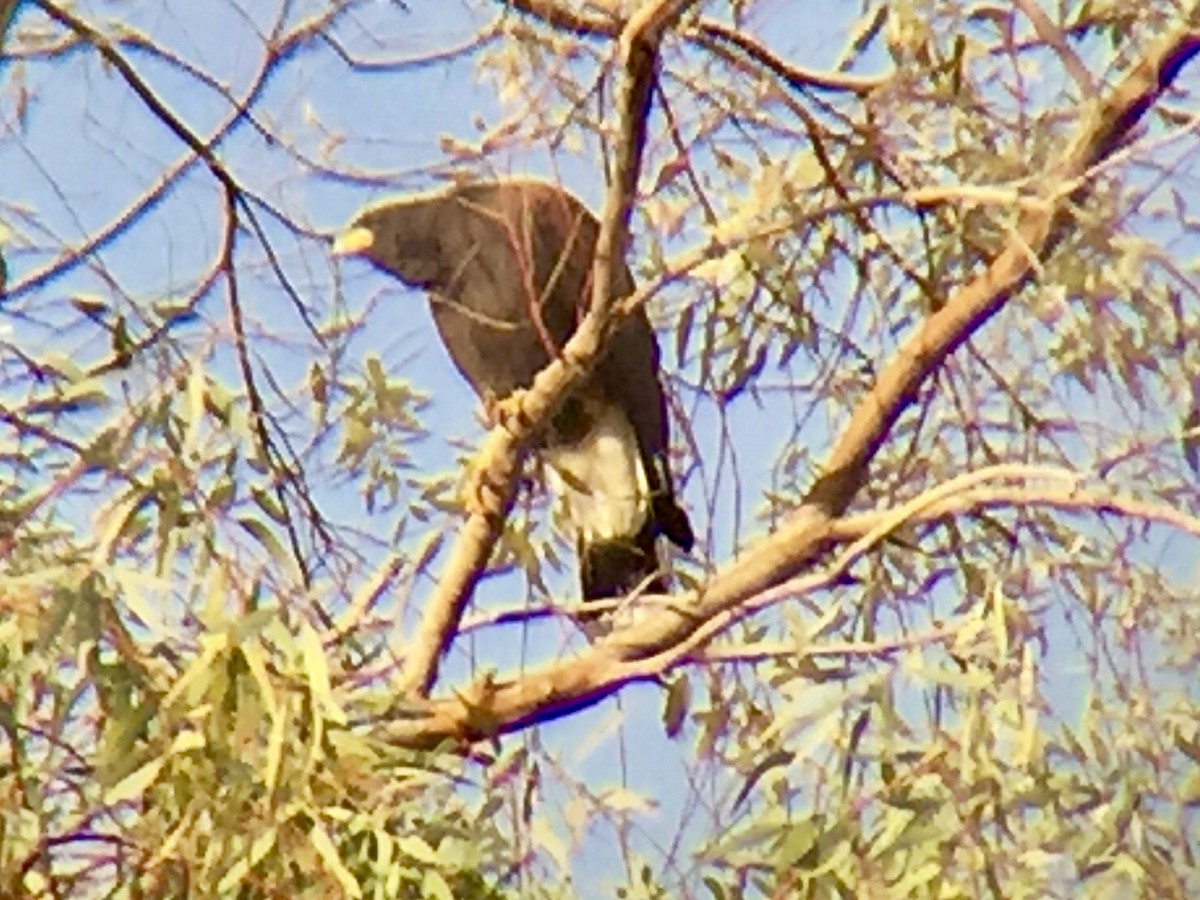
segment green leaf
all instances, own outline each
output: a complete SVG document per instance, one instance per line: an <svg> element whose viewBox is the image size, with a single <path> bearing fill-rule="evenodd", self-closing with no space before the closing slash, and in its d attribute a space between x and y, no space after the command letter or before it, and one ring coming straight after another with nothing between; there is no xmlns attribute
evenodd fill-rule
<svg viewBox="0 0 1200 900"><path fill-rule="evenodd" d="M251 488L251 493L257 506L275 522L282 525L289 521L286 512L272 493L260 487L256 486Z"/></svg>
<svg viewBox="0 0 1200 900"><path fill-rule="evenodd" d="M400 851L415 861L429 865L437 864L441 861L436 851L421 837L412 835L396 838L396 845Z"/></svg>
<svg viewBox="0 0 1200 900"><path fill-rule="evenodd" d="M300 627L298 636L309 688L325 714L331 719L339 723L345 723L345 715L335 700L332 690L325 651L316 632L308 622L303 622Z"/></svg>
<svg viewBox="0 0 1200 900"><path fill-rule="evenodd" d="M323 370L319 364L315 361L310 365L308 381L308 385L311 396L318 407L322 409L328 404L328 381Z"/></svg>
<svg viewBox="0 0 1200 900"><path fill-rule="evenodd" d="M186 384L186 404L183 417L183 447L185 452L190 453L195 451L199 438L205 409L206 379L203 369L199 364L194 364L188 373Z"/></svg>
<svg viewBox="0 0 1200 900"><path fill-rule="evenodd" d="M109 311L110 307L106 301L94 295L88 294L78 294L71 298L71 304L84 315L95 320L102 321L105 314Z"/></svg>
<svg viewBox="0 0 1200 900"><path fill-rule="evenodd" d="M232 478L224 477L218 481L209 494L206 505L208 510L223 511L228 509L236 494L236 484Z"/></svg>
<svg viewBox="0 0 1200 900"><path fill-rule="evenodd" d="M455 900L455 896L445 878L435 869L430 868L425 870L422 877L421 891L424 896L434 898L438 900Z"/></svg>
<svg viewBox="0 0 1200 900"><path fill-rule="evenodd" d="M154 783L157 779L167 761L167 757L161 756L142 766L121 780L106 792L104 796L104 802L108 805L115 805L140 797L150 785Z"/></svg>
<svg viewBox="0 0 1200 900"><path fill-rule="evenodd" d="M197 318L195 301L184 301L178 302L162 301L153 304L152 308L155 313L165 325L175 325Z"/></svg>
<svg viewBox="0 0 1200 900"><path fill-rule="evenodd" d="M237 518L238 524L267 552L271 559L290 570L294 570L294 562L271 530L261 520L248 516Z"/></svg>
<svg viewBox="0 0 1200 900"><path fill-rule="evenodd" d="M664 708L663 721L667 735L672 738L678 735L686 718L690 703L690 683L686 675L677 675L669 684L666 703Z"/></svg>
<svg viewBox="0 0 1200 900"><path fill-rule="evenodd" d="M247 855L240 858L234 863L218 883L217 889L218 893L228 893L243 880L252 868L260 863L274 847L278 836L278 831L276 827L272 826L254 840Z"/></svg>
<svg viewBox="0 0 1200 900"><path fill-rule="evenodd" d="M309 833L310 842L323 862L327 870L338 882L347 896L356 898L362 896L362 889L358 882L342 861L336 847L320 822L314 822Z"/></svg>

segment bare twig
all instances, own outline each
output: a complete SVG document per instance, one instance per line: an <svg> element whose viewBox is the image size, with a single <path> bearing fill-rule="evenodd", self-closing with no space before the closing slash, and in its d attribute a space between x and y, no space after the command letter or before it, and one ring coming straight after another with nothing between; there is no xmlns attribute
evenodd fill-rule
<svg viewBox="0 0 1200 900"><path fill-rule="evenodd" d="M259 238L278 277L290 294L299 313L314 334L318 336L299 297L282 271L254 210L247 201L248 194L216 154L211 143L201 138L161 99L109 37L75 14L47 0L33 0L40 10L83 40L117 71L130 89L158 120L199 159L222 188L226 222L235 223L239 220L238 209ZM289 482L297 486L297 494L305 505L313 526L324 535L324 528L319 512L302 486L293 460L289 460L271 436L268 426L271 419L257 386L244 329L244 318L238 296L236 272L233 263L235 229L231 226L225 230L224 243L215 269L225 278L238 358L253 416L253 424L263 452L282 476L273 486L278 501L286 506L285 485ZM294 558L307 583L310 574L294 525L289 518L286 529ZM240 108L230 119L229 128L246 114ZM256 81L255 92L266 83L265 75L260 75ZM328 616L317 606L318 613L328 626ZM188 165L189 160L179 166L176 176ZM19 286L28 289L32 276ZM262 208L274 213L268 203Z"/></svg>
<svg viewBox="0 0 1200 900"><path fill-rule="evenodd" d="M793 89L812 89L866 95L889 81L891 75L866 76L835 72L818 71L786 62L743 32L711 19L703 18L682 33L683 38L710 49L714 44L726 45L771 71ZM538 20L545 26L583 38L597 37L616 38L638 19L646 16L645 7L624 23L617 15L608 16L577 11L556 0L501 0L504 6L518 11Z"/></svg>
<svg viewBox="0 0 1200 900"><path fill-rule="evenodd" d="M864 96L886 84L892 77L890 73L874 76L855 75L842 72L819 71L785 62L760 43L741 31L710 20L703 20L688 34L700 45L710 48L717 43L727 45L771 72L794 90L813 89L853 94Z"/></svg>
<svg viewBox="0 0 1200 900"><path fill-rule="evenodd" d="M1029 20L1039 39L1054 49L1071 79L1075 82L1081 93L1081 98L1086 99L1095 95L1096 87L1094 80L1079 56L1068 43L1064 30L1052 22L1047 14L1035 0L1014 0L1014 3Z"/></svg>

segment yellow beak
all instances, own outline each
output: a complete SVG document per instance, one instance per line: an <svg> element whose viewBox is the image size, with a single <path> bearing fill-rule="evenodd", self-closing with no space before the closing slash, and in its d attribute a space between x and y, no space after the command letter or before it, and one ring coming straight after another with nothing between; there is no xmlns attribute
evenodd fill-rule
<svg viewBox="0 0 1200 900"><path fill-rule="evenodd" d="M373 245L375 237L374 233L368 228L361 226L352 228L338 236L334 241L331 252L333 256L347 256L362 253Z"/></svg>

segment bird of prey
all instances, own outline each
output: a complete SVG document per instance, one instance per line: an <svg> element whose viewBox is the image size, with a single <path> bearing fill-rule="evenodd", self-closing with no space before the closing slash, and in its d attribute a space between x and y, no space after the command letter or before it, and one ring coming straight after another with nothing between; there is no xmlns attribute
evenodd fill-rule
<svg viewBox="0 0 1200 900"><path fill-rule="evenodd" d="M429 193L386 200L363 209L334 243L334 255L358 255L405 283L428 292L435 325L454 364L488 407L531 385L536 374L558 355L588 306L593 255L600 224L578 199L554 185L528 178L465 183ZM656 339L643 310L623 320L589 378L572 392L539 435L537 449L576 541L584 601L621 597L637 589L665 594L667 587L656 540L661 534L686 551L695 541L687 515L676 501L668 459L669 438L667 405L659 375L660 357ZM613 296L627 296L635 291L631 272L621 259L613 275Z"/></svg>

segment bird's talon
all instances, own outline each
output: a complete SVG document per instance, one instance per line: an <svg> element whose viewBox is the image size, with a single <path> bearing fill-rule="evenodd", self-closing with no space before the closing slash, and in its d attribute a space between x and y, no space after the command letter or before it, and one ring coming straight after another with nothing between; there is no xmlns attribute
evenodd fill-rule
<svg viewBox="0 0 1200 900"><path fill-rule="evenodd" d="M462 504L468 514L489 517L500 515L501 510L499 493L486 477L486 473L480 472L474 472L469 478L462 492Z"/></svg>
<svg viewBox="0 0 1200 900"><path fill-rule="evenodd" d="M499 460L490 441L485 443L479 455L470 467L462 494L462 502L468 513L486 516L499 516L503 513L506 479L511 474L511 465L503 460Z"/></svg>
<svg viewBox="0 0 1200 900"><path fill-rule="evenodd" d="M489 423L492 427L501 426L511 433L529 428L530 422L524 410L524 398L527 392L521 388L501 399L489 398L485 401L487 416Z"/></svg>

